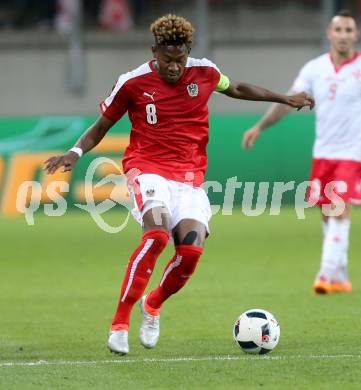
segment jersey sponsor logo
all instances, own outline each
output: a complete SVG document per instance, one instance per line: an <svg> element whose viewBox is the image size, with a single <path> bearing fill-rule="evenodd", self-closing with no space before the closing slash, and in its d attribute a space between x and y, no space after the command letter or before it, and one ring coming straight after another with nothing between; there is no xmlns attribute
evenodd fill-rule
<svg viewBox="0 0 361 390"><path fill-rule="evenodd" d="M152 96L156 93L154 92L151 94L150 94L146 92L144 92L143 95L148 97L152 99L153 102L154 100L154 96Z"/></svg>
<svg viewBox="0 0 361 390"><path fill-rule="evenodd" d="M195 97L198 96L198 85L194 83L187 85L187 89L188 93L191 97Z"/></svg>

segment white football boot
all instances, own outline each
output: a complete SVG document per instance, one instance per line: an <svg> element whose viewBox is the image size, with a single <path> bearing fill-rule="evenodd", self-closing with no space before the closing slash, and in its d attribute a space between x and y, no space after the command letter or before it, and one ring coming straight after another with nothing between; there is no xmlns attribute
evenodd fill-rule
<svg viewBox="0 0 361 390"><path fill-rule="evenodd" d="M146 348L154 348L158 342L160 331L160 316L154 316L146 312L144 308L144 303L147 296L143 296L140 303L142 317L143 317L141 326L140 331L140 341L142 345Z"/></svg>
<svg viewBox="0 0 361 390"><path fill-rule="evenodd" d="M128 331L126 330L113 330L115 331L110 331L108 341L108 347L111 352L122 355L125 355L129 353L128 336Z"/></svg>

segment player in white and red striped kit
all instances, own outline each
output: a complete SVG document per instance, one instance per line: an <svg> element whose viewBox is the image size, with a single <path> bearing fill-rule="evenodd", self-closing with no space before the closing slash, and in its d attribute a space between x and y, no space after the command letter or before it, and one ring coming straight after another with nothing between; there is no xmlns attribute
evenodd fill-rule
<svg viewBox="0 0 361 390"><path fill-rule="evenodd" d="M332 18L328 30L328 36L331 46L331 51L308 62L301 70L289 92L306 91L314 96L316 107L316 138L313 149L313 163L311 177L312 182L309 199L320 206L328 204L335 210L338 200L342 199L347 207L337 216L323 216L323 227L324 235L320 270L316 277L314 287L315 293L352 292L352 286L348 276L348 252L350 221L350 204L361 204L361 55L353 49L358 37L358 31L355 20L348 11L341 11ZM288 107L276 104L271 107L256 125L245 133L243 140L244 148L250 148L263 130L276 123L289 112ZM333 181L342 182L334 189L326 184Z"/></svg>
<svg viewBox="0 0 361 390"><path fill-rule="evenodd" d="M128 330L131 311L134 305L142 296L147 285L158 257L165 247L171 234L175 244L175 254L166 267L159 286L141 300L143 319L140 331L140 342L147 348L154 348L159 338L159 317L162 304L173 294L182 288L193 273L201 256L211 214L209 201L202 185L207 165L206 146L208 142L208 100L215 90L233 98L279 102L297 108L308 106L313 107L314 101L307 93L300 93L290 96L274 93L259 87L230 80L208 59L199 60L189 57L194 29L191 24L183 18L173 15L167 15L155 21L150 28L156 41L152 49L154 59L127 73L120 76L110 95L101 104L102 115L69 152L62 156L54 156L46 162L46 170L51 174L63 165L65 171L71 170L82 153L90 150L96 146L115 122L127 111L132 125L129 145L123 158L123 167L128 179L128 184L135 206L133 214L143 227L143 235L140 243L131 256L121 290L120 298L110 331L108 346L113 353L128 354Z"/></svg>

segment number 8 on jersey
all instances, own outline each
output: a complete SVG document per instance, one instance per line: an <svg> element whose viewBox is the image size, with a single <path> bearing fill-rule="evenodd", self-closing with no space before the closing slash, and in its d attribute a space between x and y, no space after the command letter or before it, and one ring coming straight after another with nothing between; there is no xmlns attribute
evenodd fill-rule
<svg viewBox="0 0 361 390"><path fill-rule="evenodd" d="M151 103L146 105L147 122L152 125L157 123L156 107L155 104Z"/></svg>

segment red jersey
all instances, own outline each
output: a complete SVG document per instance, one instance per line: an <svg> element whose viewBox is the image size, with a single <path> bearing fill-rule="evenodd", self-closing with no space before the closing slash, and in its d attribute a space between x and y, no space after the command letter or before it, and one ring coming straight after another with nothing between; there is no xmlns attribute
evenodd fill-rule
<svg viewBox="0 0 361 390"><path fill-rule="evenodd" d="M125 173L132 169L137 169L144 173L159 174L167 179L182 182L192 182L194 186L202 186L207 165L206 147L208 142L209 127L208 120L208 100L219 82L221 73L215 65L209 60L188 58L184 72L180 79L174 84L168 83L162 79L154 68L153 61L144 64L132 71L120 76L111 94L100 105L102 114L114 122L120 119L127 110L132 126L130 137L130 143L125 152L123 160L123 167Z"/></svg>

